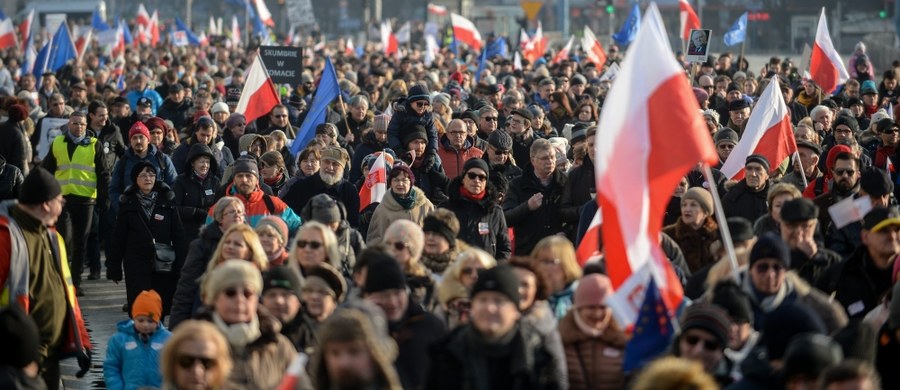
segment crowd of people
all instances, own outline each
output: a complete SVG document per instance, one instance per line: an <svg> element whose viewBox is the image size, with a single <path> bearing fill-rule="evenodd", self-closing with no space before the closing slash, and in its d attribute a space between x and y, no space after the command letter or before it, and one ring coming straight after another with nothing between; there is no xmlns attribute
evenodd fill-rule
<svg viewBox="0 0 900 390"><path fill-rule="evenodd" d="M82 376L96 363L77 298L91 294L83 279L125 283L123 322L91 325L119 330L108 342L102 367L107 389L275 389L278 385L320 389L857 389L900 388L900 374L891 368L900 352L900 212L896 208L894 160L899 162L900 67L876 74L861 44L848 64L854 76L833 93L824 91L786 59L774 58L757 73L729 52L685 68L703 117L720 159L709 183L699 167L686 173L667 207L661 244L688 297L665 354L625 371L628 347L639 334L616 320L608 299L615 293L602 257L581 263L575 254L597 210L594 165L598 119L613 79L601 77L605 69L576 56L554 62L549 55L519 68L508 58L492 57L478 74L478 53L445 49L428 65L418 48L397 59L370 49L358 58L333 45L302 59L302 83L282 88L282 102L257 119L235 112L254 49L219 46L128 48L122 58L110 62L98 48L55 72L21 73L16 49L6 51L0 73L0 200L0 338L5 342L0 379L3 388L59 388L61 359L77 357ZM760 93L776 77L789 110L799 153L785 162L750 154L743 163L745 178L732 182L718 170L740 141ZM333 61L343 98L332 103L311 138L301 133L328 56ZM385 196L377 203L359 197L379 176L369 171L385 160ZM865 214L849 222L828 211L848 198ZM737 262L731 261L715 214L724 213ZM721 198L722 210L716 210L712 191ZM622 59L611 49L609 64ZM117 71L128 86L120 91Z"/></svg>

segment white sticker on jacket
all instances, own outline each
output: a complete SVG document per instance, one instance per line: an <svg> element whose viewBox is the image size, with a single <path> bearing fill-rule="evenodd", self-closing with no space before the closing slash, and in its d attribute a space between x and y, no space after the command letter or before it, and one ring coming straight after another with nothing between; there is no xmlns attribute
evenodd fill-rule
<svg viewBox="0 0 900 390"><path fill-rule="evenodd" d="M128 341L130 342L126 342L124 346L126 350L132 350L137 348L137 343L133 341Z"/></svg>
<svg viewBox="0 0 900 390"><path fill-rule="evenodd" d="M860 313L865 309L865 305L862 300L850 304L847 308L848 314L851 316L853 316Z"/></svg>

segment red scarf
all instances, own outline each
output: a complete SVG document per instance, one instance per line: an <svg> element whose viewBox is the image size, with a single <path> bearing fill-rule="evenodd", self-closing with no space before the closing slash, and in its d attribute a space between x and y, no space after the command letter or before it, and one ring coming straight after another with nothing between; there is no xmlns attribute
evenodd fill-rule
<svg viewBox="0 0 900 390"><path fill-rule="evenodd" d="M282 175L280 172L278 175L272 178L264 179L264 181L267 185L271 186L277 183L281 180L282 176Z"/></svg>
<svg viewBox="0 0 900 390"><path fill-rule="evenodd" d="M465 198L474 202L478 202L483 200L485 198L486 194L486 190L481 192L480 194L474 194L468 191L464 186L460 186L460 195Z"/></svg>
<svg viewBox="0 0 900 390"><path fill-rule="evenodd" d="M876 104L869 106L864 104L865 116L869 117L876 112L877 112L880 107Z"/></svg>

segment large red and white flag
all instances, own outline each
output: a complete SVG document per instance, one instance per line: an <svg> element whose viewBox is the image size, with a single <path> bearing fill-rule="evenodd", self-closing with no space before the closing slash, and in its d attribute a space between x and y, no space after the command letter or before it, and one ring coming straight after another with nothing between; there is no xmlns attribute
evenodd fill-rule
<svg viewBox="0 0 900 390"><path fill-rule="evenodd" d="M734 180L740 180L744 178L744 167L747 156L754 154L765 156L774 168L794 153L797 149L788 109L782 97L777 77L772 79L759 98L748 120L742 137L721 168L721 172L727 177Z"/></svg>
<svg viewBox="0 0 900 390"><path fill-rule="evenodd" d="M398 54L399 44L396 36L393 32L390 23L386 21L382 23L380 31L381 33L381 41L383 48L384 54L388 56Z"/></svg>
<svg viewBox="0 0 900 390"><path fill-rule="evenodd" d="M680 0L679 4L680 12L679 14L680 18L680 25L681 37L684 42L687 42L690 38L690 31L693 29L701 29L701 24L699 18L692 7L687 0Z"/></svg>
<svg viewBox="0 0 900 390"><path fill-rule="evenodd" d="M258 53L246 75L246 80L237 106L235 112L244 114L248 123L260 117L268 114L274 107L280 103L279 95L275 86L267 72L261 58Z"/></svg>
<svg viewBox="0 0 900 390"><path fill-rule="evenodd" d="M609 302L620 325L629 326L636 320L646 287L652 276L669 311L673 313L683 301L683 290L678 278L660 246L660 234L666 207L677 184L689 170L699 162L716 163L717 155L701 116L697 114L699 107L683 69L675 60L658 8L652 2L646 12L636 38L631 44L622 64L622 68L610 90L598 126L602 131L597 133L595 169L597 196L603 219L602 230L607 272L616 291Z"/></svg>
<svg viewBox="0 0 900 390"><path fill-rule="evenodd" d="M827 93L831 93L836 89L838 85L844 83L849 79L849 75L840 57L833 44L828 29L824 6L821 12L810 60L809 71L814 82L819 86Z"/></svg>
<svg viewBox="0 0 900 390"><path fill-rule="evenodd" d="M16 31L13 25L11 18L7 18L0 21L0 49L12 48L17 46L17 42Z"/></svg>
<svg viewBox="0 0 900 390"><path fill-rule="evenodd" d="M591 258L601 255L599 239L602 222L602 212L598 209L593 218L576 251L576 257L579 265L583 267Z"/></svg>
<svg viewBox="0 0 900 390"><path fill-rule="evenodd" d="M553 64L557 64L564 60L568 59L568 57L574 42L574 36L575 35L571 36L566 45L557 52L554 57L552 61Z"/></svg>
<svg viewBox="0 0 900 390"><path fill-rule="evenodd" d="M381 202L387 190L387 166L393 165L393 160L390 155L383 152L377 152L378 156L370 168L365 181L359 193L360 205L359 211L363 210L371 204Z"/></svg>
<svg viewBox="0 0 900 390"><path fill-rule="evenodd" d="M159 42L160 38L159 33L159 23L158 10L155 10L152 15L150 24L148 28L145 32L149 38L149 42L150 46L155 48Z"/></svg>
<svg viewBox="0 0 900 390"><path fill-rule="evenodd" d="M258 16L266 26L273 27L275 26L275 24L271 14L266 5L264 0L254 0L256 7Z"/></svg>
<svg viewBox="0 0 900 390"><path fill-rule="evenodd" d="M151 16L143 4L144 3L140 3L138 9L137 14L135 18L135 23L145 27L145 30L148 26L149 28Z"/></svg>
<svg viewBox="0 0 900 390"><path fill-rule="evenodd" d="M483 44L481 36L476 26L471 21L456 13L451 13L451 22L455 39L466 44L472 49L476 51L480 51Z"/></svg>
<svg viewBox="0 0 900 390"><path fill-rule="evenodd" d="M542 25L540 21L538 21L538 25L535 33L527 43L523 51L523 57L527 59L530 62L534 63L539 58L543 56L547 47L548 39L543 36Z"/></svg>
<svg viewBox="0 0 900 390"><path fill-rule="evenodd" d="M599 41L587 25L584 26L584 34L582 40L582 47L586 54L588 60L595 64L598 70L602 70L607 60L607 55Z"/></svg>
<svg viewBox="0 0 900 390"><path fill-rule="evenodd" d="M22 23L18 25L20 40L22 43L27 42L29 34L30 34L35 13L34 7L29 12L28 16L23 19Z"/></svg>
<svg viewBox="0 0 900 390"><path fill-rule="evenodd" d="M446 16L448 12L447 8L444 6L437 5L429 3L427 6L427 9L428 13L439 16Z"/></svg>

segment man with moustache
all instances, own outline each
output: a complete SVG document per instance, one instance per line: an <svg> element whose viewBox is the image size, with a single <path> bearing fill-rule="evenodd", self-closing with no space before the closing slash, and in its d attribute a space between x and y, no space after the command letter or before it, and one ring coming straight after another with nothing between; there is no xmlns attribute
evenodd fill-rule
<svg viewBox="0 0 900 390"><path fill-rule="evenodd" d="M722 200L723 208L727 217L743 217L750 221L754 221L768 212L767 199L768 190L770 185L769 178L770 164L766 157L756 154L750 154L745 161L745 178L731 188Z"/></svg>
<svg viewBox="0 0 900 390"><path fill-rule="evenodd" d="M350 159L346 150L338 146L329 146L321 149L321 168L318 172L297 182L284 194L283 199L290 208L300 210L307 204L312 197L321 193L325 193L342 202L347 211L347 219L353 228L359 227L359 196L357 188L344 177L345 168Z"/></svg>
<svg viewBox="0 0 900 390"><path fill-rule="evenodd" d="M243 157L234 162L233 169L233 178L231 183L226 186L225 195L236 197L241 200L244 206L246 223L254 228L264 216L272 215L280 218L287 224L291 237L301 225L301 218L279 198L264 193L260 187L259 170L255 159ZM211 207L209 211L206 224L214 223L213 214L215 207Z"/></svg>
<svg viewBox="0 0 900 390"><path fill-rule="evenodd" d="M861 176L860 163L857 157L853 154L849 152L842 152L837 154L832 171L832 184L829 192L818 196L814 199L814 203L818 206L820 210L826 210L831 206L844 199L856 195L859 191L859 180ZM824 212L819 214L819 225L824 231L828 231L831 225L831 218L829 213Z"/></svg>

